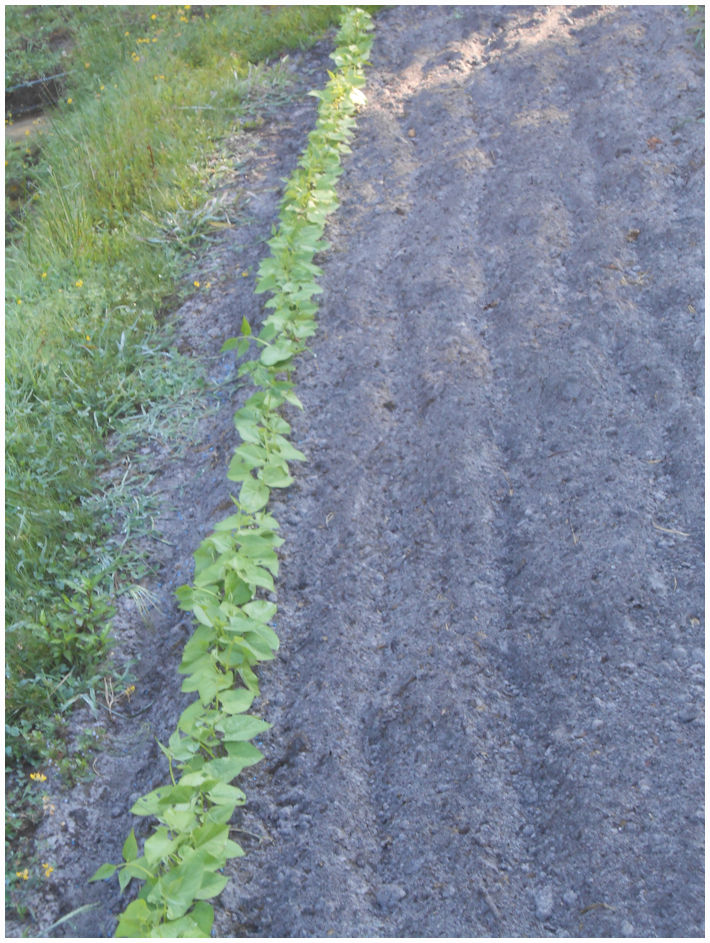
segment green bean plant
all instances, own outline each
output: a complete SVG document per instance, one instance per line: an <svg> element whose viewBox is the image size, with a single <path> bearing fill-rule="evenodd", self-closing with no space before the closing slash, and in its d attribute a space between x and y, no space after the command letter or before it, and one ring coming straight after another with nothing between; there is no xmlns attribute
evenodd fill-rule
<svg viewBox="0 0 710 943"><path fill-rule="evenodd" d="M175 731L161 748L169 763L170 781L137 800L131 811L138 816L153 816L158 822L140 850L133 828L124 844L122 863L101 865L92 881L117 875L122 890L135 878L143 886L121 916L115 934L120 937L204 937L210 934L215 913L209 901L219 895L229 878L222 872L228 860L244 853L230 837L230 819L246 796L232 781L263 755L250 741L271 725L248 712L259 690L255 666L272 658L280 643L272 625L278 608L273 598L278 570L279 526L267 508L272 488L286 488L293 481L289 463L306 459L289 441L290 425L279 412L286 403L301 408L291 377L293 363L315 331L319 268L312 259L328 246L323 237L326 218L338 206L335 185L341 172L340 160L353 131L357 109L363 102L364 69L371 45L369 13L357 8L345 8L332 58L337 66L324 90L312 92L319 100L317 123L283 195L278 229L269 241L270 255L261 262L256 292L272 294L265 306L271 310L257 335L243 318L240 335L225 342L222 350L234 350L242 359L255 347L255 357L241 364L240 373L257 389L233 417L241 441L229 463L228 478L240 486L234 510L196 550L194 582L177 590L180 608L193 613L198 626L184 649L179 671L186 675L181 688L198 696L182 713Z"/></svg>

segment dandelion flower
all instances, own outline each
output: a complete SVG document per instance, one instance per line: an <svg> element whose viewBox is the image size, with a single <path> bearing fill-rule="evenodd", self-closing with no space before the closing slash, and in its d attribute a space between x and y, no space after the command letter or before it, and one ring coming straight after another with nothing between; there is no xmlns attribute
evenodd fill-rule
<svg viewBox="0 0 710 943"><path fill-rule="evenodd" d="M17 871L16 873L16 877L26 881L29 879L29 872L27 868L26 868L21 871Z"/></svg>
<svg viewBox="0 0 710 943"><path fill-rule="evenodd" d="M150 18L152 20L156 20L157 18L157 14L153 13Z"/></svg>
<svg viewBox="0 0 710 943"><path fill-rule="evenodd" d="M75 283L75 287L80 288L83 286L83 279L77 279Z"/></svg>
<svg viewBox="0 0 710 943"><path fill-rule="evenodd" d="M41 277L42 279L46 279L47 277L47 272L45 271L46 272L42 272Z"/></svg>
<svg viewBox="0 0 710 943"><path fill-rule="evenodd" d="M45 862L45 863L42 864L42 868L44 869L44 873L45 877L49 877L54 870L53 866L49 865L51 864Z"/></svg>
<svg viewBox="0 0 710 943"><path fill-rule="evenodd" d="M73 100L70 96L67 100L67 104L71 105L73 102Z"/></svg>
<svg viewBox="0 0 710 943"><path fill-rule="evenodd" d="M44 782L47 778L46 775L40 772L35 772L30 774L30 779L36 781Z"/></svg>
<svg viewBox="0 0 710 943"><path fill-rule="evenodd" d="M200 283L199 280L194 280L193 283L194 287L198 288L200 287Z"/></svg>

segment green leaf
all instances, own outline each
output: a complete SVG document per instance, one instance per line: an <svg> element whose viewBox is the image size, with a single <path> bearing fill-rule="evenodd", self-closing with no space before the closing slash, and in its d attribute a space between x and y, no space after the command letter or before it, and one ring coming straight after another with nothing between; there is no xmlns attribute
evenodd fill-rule
<svg viewBox="0 0 710 943"><path fill-rule="evenodd" d="M244 481L240 490L239 499L240 506L249 513L253 513L259 510L267 504L270 494L270 489L262 482L254 478L250 475Z"/></svg>
<svg viewBox="0 0 710 943"><path fill-rule="evenodd" d="M133 814L141 816L159 814L163 809L183 803L188 803L193 796L193 791L190 787L172 786L162 786L139 798L134 804L131 810Z"/></svg>
<svg viewBox="0 0 710 943"><path fill-rule="evenodd" d="M193 828L196 822L196 815L189 809L181 809L170 807L164 810L162 814L162 818L165 823L171 830L181 833L189 833Z"/></svg>
<svg viewBox="0 0 710 943"><path fill-rule="evenodd" d="M225 736L224 745L230 758L239 758L244 765L244 768L256 764L263 758L263 754L259 749L249 742L238 740L231 740Z"/></svg>
<svg viewBox="0 0 710 943"><path fill-rule="evenodd" d="M200 899L209 899L218 896L224 889L229 879L227 875L206 872L203 877L203 881L199 891L195 894L195 898Z"/></svg>
<svg viewBox="0 0 710 943"><path fill-rule="evenodd" d="M133 827L123 845L122 854L124 861L129 862L135 860L138 856L138 846L134 831Z"/></svg>
<svg viewBox="0 0 710 943"><path fill-rule="evenodd" d="M220 349L220 353L224 353L232 350L237 347L240 339L238 338L230 338L224 342Z"/></svg>
<svg viewBox="0 0 710 943"><path fill-rule="evenodd" d="M279 454L283 459L288 460L306 461L307 459L303 452L297 449L286 439L280 435L276 435L272 441L271 446L276 448Z"/></svg>
<svg viewBox="0 0 710 943"><path fill-rule="evenodd" d="M258 473L258 477L270 488L283 488L288 487L292 484L294 479L289 475L286 464L279 464L273 463L264 466Z"/></svg>
<svg viewBox="0 0 710 943"><path fill-rule="evenodd" d="M169 920L174 920L183 916L192 904L201 885L204 875L204 862L195 854L188 862L180 864L163 875L149 894L147 898L148 902L165 903L167 907L167 915Z"/></svg>
<svg viewBox="0 0 710 943"><path fill-rule="evenodd" d="M236 690L222 691L219 696L220 705L223 712L231 715L243 712L249 709L254 699L253 692L243 689L234 689Z"/></svg>
<svg viewBox="0 0 710 943"><path fill-rule="evenodd" d="M245 637L254 645L251 635L258 635L269 648L275 651L280 647L280 641L276 633L267 625L260 623L251 630Z"/></svg>
<svg viewBox="0 0 710 943"><path fill-rule="evenodd" d="M187 914L176 920L172 920L162 923L150 933L151 938L168 938L172 939L187 938L200 938L210 935L202 932L200 926Z"/></svg>
<svg viewBox="0 0 710 943"><path fill-rule="evenodd" d="M235 806L244 804L246 800L245 794L238 788L227 783L221 782L213 786L207 793L211 801L217 805L231 805Z"/></svg>
<svg viewBox="0 0 710 943"><path fill-rule="evenodd" d="M214 919L214 911L212 906L200 900L194 907L190 914L202 932L205 937L210 935Z"/></svg>
<svg viewBox="0 0 710 943"><path fill-rule="evenodd" d="M101 880L112 877L117 870L117 866L112 864L102 864L89 880L91 882Z"/></svg>
<svg viewBox="0 0 710 943"><path fill-rule="evenodd" d="M179 841L177 838L171 839L166 828L160 827L144 842L144 853L146 860L149 865L153 865L172 854L178 845Z"/></svg>
<svg viewBox="0 0 710 943"><path fill-rule="evenodd" d="M274 587L273 577L269 571L258 565L246 558L240 556L238 566L239 575L246 581L252 585L259 586L268 590L273 591Z"/></svg>
<svg viewBox="0 0 710 943"><path fill-rule="evenodd" d="M153 918L157 915L155 909L150 908L144 899L139 899L130 903L121 916L115 933L115 937L129 937L140 938L148 936L151 928L157 921Z"/></svg>
<svg viewBox="0 0 710 943"><path fill-rule="evenodd" d="M266 730L270 729L271 725L260 718L249 715L236 715L224 718L216 724L216 729L223 733L226 739L233 741L238 740L248 741Z"/></svg>
<svg viewBox="0 0 710 943"><path fill-rule="evenodd" d="M273 618L277 611L277 604L264 600L253 600L243 606L244 611L252 618L262 622L267 622Z"/></svg>
<svg viewBox="0 0 710 943"><path fill-rule="evenodd" d="M229 839L225 846L224 852L227 859L243 857L246 854L239 844L230 839Z"/></svg>
<svg viewBox="0 0 710 943"><path fill-rule="evenodd" d="M263 364L267 366L271 366L285 362L292 358L296 352L296 348L292 341L286 340L281 340L266 347L262 352L260 359Z"/></svg>

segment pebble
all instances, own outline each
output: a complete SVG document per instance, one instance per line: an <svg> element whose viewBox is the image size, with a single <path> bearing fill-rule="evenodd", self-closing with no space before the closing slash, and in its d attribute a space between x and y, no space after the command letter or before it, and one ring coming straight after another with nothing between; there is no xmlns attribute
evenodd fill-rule
<svg viewBox="0 0 710 943"><path fill-rule="evenodd" d="M623 920L621 927L621 932L624 937L631 937L635 936L635 930L632 924L627 920Z"/></svg>
<svg viewBox="0 0 710 943"><path fill-rule="evenodd" d="M685 723L691 723L697 716L697 710L695 706L691 704L692 705L686 705L678 712L677 717L680 722Z"/></svg>

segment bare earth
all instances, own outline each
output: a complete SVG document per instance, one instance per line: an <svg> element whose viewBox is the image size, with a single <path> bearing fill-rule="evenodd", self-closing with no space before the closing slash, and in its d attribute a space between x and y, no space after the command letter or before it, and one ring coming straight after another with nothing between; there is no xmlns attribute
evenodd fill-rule
<svg viewBox="0 0 710 943"><path fill-rule="evenodd" d="M267 758L242 779L248 799L235 834L247 851L217 905L217 936L661 936L703 936L703 332L704 70L682 7L428 7L390 8L379 14L365 105L340 188L341 206L329 229L318 336L296 374L305 413L292 416L295 443L310 459L272 506L285 538L279 582L279 657L261 670L260 713L275 726L259 743ZM174 607L173 589L190 578L190 553L227 509L226 464L237 439L229 418L249 391L221 391L221 411L202 429L203 443L176 470L170 456L156 456L157 486L184 517L166 512L161 523L174 543L161 547L163 607L146 627L127 608L119 624L121 645L144 659L130 717L116 719L93 783L57 798L57 814L43 824L42 842L58 863L46 901L37 905L45 924L91 900L100 907L54 930L55 935L109 936L130 895L121 898L115 881L89 888L84 881L103 860L119 860L132 801L167 775L153 738L169 735L185 700L175 668L189 630ZM251 276L276 216L277 187L293 168L314 115L306 97L274 116L242 173L250 194L246 218L212 260L223 281L205 309L193 302L178 313L185 348L212 358L245 315L259 317ZM324 83L327 43L301 59L303 88ZM214 379L223 380L234 364L215 358Z"/></svg>

